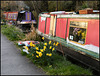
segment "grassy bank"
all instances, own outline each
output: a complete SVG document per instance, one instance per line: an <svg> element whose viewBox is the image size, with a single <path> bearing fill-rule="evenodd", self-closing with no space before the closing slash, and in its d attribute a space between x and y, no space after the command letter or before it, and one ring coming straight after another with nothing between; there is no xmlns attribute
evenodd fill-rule
<svg viewBox="0 0 100 76"><path fill-rule="evenodd" d="M2 34L6 35L8 39L14 41L15 45L16 43L17 48L20 48L21 52L22 55L27 57L28 58L36 65L41 68L45 71L47 75L92 75L92 71L90 69L86 69L77 65L73 64L61 55L56 52L53 54L53 59L52 64L48 65L41 65L37 63L35 63L35 61L32 56L31 54L26 54L26 53L22 51L22 47L17 45L16 41L21 40L24 38L25 38L25 34L20 31L19 29L14 26L3 25L2 27L1 25L1 30Z"/></svg>
<svg viewBox="0 0 100 76"><path fill-rule="evenodd" d="M9 40L14 41L22 40L25 36L26 35L22 32L21 31L21 30L16 27L13 25L14 26L10 25L2 25L1 28L1 33L5 35L6 35Z"/></svg>
<svg viewBox="0 0 100 76"><path fill-rule="evenodd" d="M54 58L54 60L52 65L48 65L44 66L39 64L34 63L34 59L33 61L32 56L29 55L24 52L21 51L21 53L22 55L27 57L36 65L41 68L45 71L47 75L92 75L92 71L90 69L86 69L77 65L73 64L62 56L57 53L55 53Z"/></svg>

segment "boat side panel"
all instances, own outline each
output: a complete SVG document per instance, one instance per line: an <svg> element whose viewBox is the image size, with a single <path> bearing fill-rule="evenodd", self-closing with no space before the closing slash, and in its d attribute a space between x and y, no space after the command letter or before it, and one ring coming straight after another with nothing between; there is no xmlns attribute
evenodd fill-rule
<svg viewBox="0 0 100 76"><path fill-rule="evenodd" d="M56 36L62 38L66 39L65 38L66 28L67 18L57 18L56 33Z"/></svg>
<svg viewBox="0 0 100 76"><path fill-rule="evenodd" d="M87 33L86 40L86 46L88 44L92 44L98 47L99 47L99 20L90 20L88 23Z"/></svg>
<svg viewBox="0 0 100 76"><path fill-rule="evenodd" d="M46 28L46 34L49 34L50 23L50 19L51 18L47 17Z"/></svg>
<svg viewBox="0 0 100 76"><path fill-rule="evenodd" d="M39 18L39 23L38 30L43 33L45 32L45 21L43 20L41 20L41 15Z"/></svg>

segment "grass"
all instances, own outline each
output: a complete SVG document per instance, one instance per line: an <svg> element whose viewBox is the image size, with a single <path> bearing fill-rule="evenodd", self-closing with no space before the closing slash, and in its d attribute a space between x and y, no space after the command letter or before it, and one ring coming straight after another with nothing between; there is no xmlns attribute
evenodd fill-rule
<svg viewBox="0 0 100 76"><path fill-rule="evenodd" d="M77 65L73 64L69 61L67 60L62 56L57 53L56 53L54 57L53 65L46 66L42 66L38 64L35 64L34 61L34 59L33 61L31 56L27 54L26 57L30 58L30 60L36 65L41 68L45 71L47 75L92 75L92 71L90 69L86 69Z"/></svg>
<svg viewBox="0 0 100 76"><path fill-rule="evenodd" d="M15 41L14 42L17 48L19 48L21 50L21 54L24 56L25 56L31 60L34 64L41 68L45 71L47 75L93 75L91 70L90 69L86 69L77 65L71 63L70 61L66 60L66 58L62 56L57 53L55 53L54 58L53 64L48 66L38 65L40 64L35 64L33 59L31 58L33 57L28 54L22 51L22 47L20 46L18 46L17 42L18 40L22 40L25 36L21 31L14 26L3 25L2 27L1 25L1 32L9 38L9 40Z"/></svg>
<svg viewBox="0 0 100 76"><path fill-rule="evenodd" d="M21 54L24 56L28 55L27 54L25 51L24 53L21 49Z"/></svg>
<svg viewBox="0 0 100 76"><path fill-rule="evenodd" d="M22 32L21 31L20 29L16 28L16 26L12 25L3 25L2 24L1 29L2 34L6 35L9 40L14 41L22 40L25 36L26 35Z"/></svg>
<svg viewBox="0 0 100 76"><path fill-rule="evenodd" d="M47 67L49 66L44 67L44 70L46 70L48 75L92 75L90 71L86 69L80 67L76 65L72 64L68 61L59 61L54 63L57 65L54 67Z"/></svg>
<svg viewBox="0 0 100 76"><path fill-rule="evenodd" d="M48 71L47 72L47 74L52 75L92 75L91 71L89 69L85 69L74 64L73 64L70 62L66 60L62 57L61 58L59 61L58 56L60 56L59 54L57 57L57 60L54 61L54 63L53 67L49 67L49 66L44 67L44 70Z"/></svg>

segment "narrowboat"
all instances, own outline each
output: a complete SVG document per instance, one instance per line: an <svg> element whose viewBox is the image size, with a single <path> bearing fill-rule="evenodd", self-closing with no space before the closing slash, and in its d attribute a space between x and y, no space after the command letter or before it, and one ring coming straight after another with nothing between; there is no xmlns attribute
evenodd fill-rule
<svg viewBox="0 0 100 76"><path fill-rule="evenodd" d="M7 23L11 24L15 24L15 22L17 18L18 12L5 12L3 13L4 17L5 21L6 19L6 24L9 24Z"/></svg>
<svg viewBox="0 0 100 76"><path fill-rule="evenodd" d="M37 32L40 36L44 36L45 38L45 40L52 40L56 42L59 42L60 44L57 49L58 51L63 52L68 56L90 67L91 67L91 68L99 71L99 46L100 48L99 43L99 14L76 14L74 13L72 14L64 12L60 13L58 12L54 13L56 12L52 12L48 13L45 13L39 14L38 19L38 27Z"/></svg>
<svg viewBox="0 0 100 76"><path fill-rule="evenodd" d="M9 22L10 24L18 26L21 30L22 29L23 32L26 32L26 30L29 31L31 27L32 22L34 24L36 24L36 21L33 14L31 13L33 12L27 11L21 10L23 11L15 12L5 12L3 13L5 17L5 19L8 25Z"/></svg>

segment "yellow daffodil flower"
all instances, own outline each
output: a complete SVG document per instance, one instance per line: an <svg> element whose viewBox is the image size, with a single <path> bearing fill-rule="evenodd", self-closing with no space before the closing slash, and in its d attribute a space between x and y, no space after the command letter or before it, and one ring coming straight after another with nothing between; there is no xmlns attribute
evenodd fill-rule
<svg viewBox="0 0 100 76"><path fill-rule="evenodd" d="M83 31L81 30L77 32L78 34L79 37L81 35L79 34Z"/></svg>
<svg viewBox="0 0 100 76"><path fill-rule="evenodd" d="M83 34L82 32L82 36L85 36L84 32Z"/></svg>
<svg viewBox="0 0 100 76"><path fill-rule="evenodd" d="M34 45L32 44L34 43L30 42L30 46Z"/></svg>
<svg viewBox="0 0 100 76"><path fill-rule="evenodd" d="M85 33L82 33L82 39L85 39Z"/></svg>
<svg viewBox="0 0 100 76"><path fill-rule="evenodd" d="M49 49L52 49L52 46L50 46Z"/></svg>
<svg viewBox="0 0 100 76"><path fill-rule="evenodd" d="M51 52L49 55L50 56L52 56Z"/></svg>
<svg viewBox="0 0 100 76"><path fill-rule="evenodd" d="M30 50L28 49L30 48L26 47L27 50Z"/></svg>
<svg viewBox="0 0 100 76"><path fill-rule="evenodd" d="M46 53L47 56L50 54Z"/></svg>
<svg viewBox="0 0 100 76"><path fill-rule="evenodd" d="M59 44L58 41L57 44Z"/></svg>
<svg viewBox="0 0 100 76"><path fill-rule="evenodd" d="M43 49L40 49L41 52L43 52Z"/></svg>
<svg viewBox="0 0 100 76"><path fill-rule="evenodd" d="M39 56L41 57L42 56L42 52L39 52Z"/></svg>
<svg viewBox="0 0 100 76"><path fill-rule="evenodd" d="M39 50L38 46L37 48L36 46L36 50Z"/></svg>
<svg viewBox="0 0 100 76"><path fill-rule="evenodd" d="M41 38L44 40L44 37Z"/></svg>
<svg viewBox="0 0 100 76"><path fill-rule="evenodd" d="M57 41L56 45L57 47L59 43Z"/></svg>
<svg viewBox="0 0 100 76"><path fill-rule="evenodd" d="M37 54L40 54L38 53L40 52L36 51Z"/></svg>
<svg viewBox="0 0 100 76"><path fill-rule="evenodd" d="M48 43L44 43L45 47L47 44Z"/></svg>
<svg viewBox="0 0 100 76"><path fill-rule="evenodd" d="M37 58L40 58L38 57L40 56L36 55Z"/></svg>
<svg viewBox="0 0 100 76"><path fill-rule="evenodd" d="M51 50L54 51L56 49L54 48Z"/></svg>
<svg viewBox="0 0 100 76"><path fill-rule="evenodd" d="M34 56L34 54L31 55Z"/></svg>
<svg viewBox="0 0 100 76"><path fill-rule="evenodd" d="M26 46L24 46L26 50L28 50L30 49Z"/></svg>
<svg viewBox="0 0 100 76"><path fill-rule="evenodd" d="M52 44L55 45L55 43Z"/></svg>
<svg viewBox="0 0 100 76"><path fill-rule="evenodd" d="M47 56L52 56L51 52L50 54L48 54L50 53L46 53Z"/></svg>
<svg viewBox="0 0 100 76"><path fill-rule="evenodd" d="M44 46L44 49L46 49L46 46Z"/></svg>
<svg viewBox="0 0 100 76"><path fill-rule="evenodd" d="M43 49L45 52L46 47L45 45Z"/></svg>
<svg viewBox="0 0 100 76"><path fill-rule="evenodd" d="M35 44L31 45L34 47L35 47Z"/></svg>
<svg viewBox="0 0 100 76"><path fill-rule="evenodd" d="M49 44L51 44L51 41L49 41Z"/></svg>
<svg viewBox="0 0 100 76"><path fill-rule="evenodd" d="M55 45L58 46L58 44Z"/></svg>
<svg viewBox="0 0 100 76"><path fill-rule="evenodd" d="M43 50L45 51L45 47Z"/></svg>

